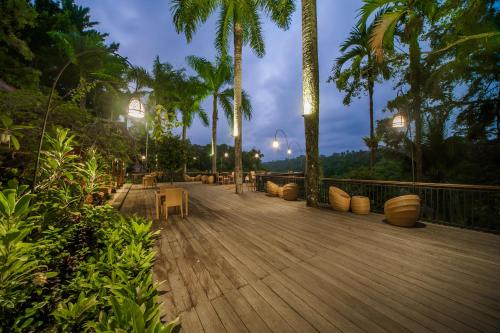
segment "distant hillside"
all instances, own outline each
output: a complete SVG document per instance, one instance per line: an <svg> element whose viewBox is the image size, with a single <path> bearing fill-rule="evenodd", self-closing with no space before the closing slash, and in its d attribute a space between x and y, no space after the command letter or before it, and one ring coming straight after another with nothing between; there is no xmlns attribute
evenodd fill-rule
<svg viewBox="0 0 500 333"><path fill-rule="evenodd" d="M339 153L335 153L329 156L320 156L322 172L324 177L341 178L373 179L396 180L410 179L410 170L404 170L402 161L399 156L395 156L389 151L382 148L377 153L377 162L372 173L369 172L369 152L361 150L359 151L348 151ZM262 163L262 167L269 171L276 172L286 172L289 170L297 172L304 172L305 156L300 156L289 161L285 160L279 160Z"/></svg>

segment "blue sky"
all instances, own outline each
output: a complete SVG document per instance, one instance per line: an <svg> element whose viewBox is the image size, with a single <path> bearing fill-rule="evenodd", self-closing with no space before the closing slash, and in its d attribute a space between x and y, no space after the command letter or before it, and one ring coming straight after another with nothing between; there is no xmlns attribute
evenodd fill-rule
<svg viewBox="0 0 500 333"><path fill-rule="evenodd" d="M283 32L265 18L263 28L267 54L260 59L246 46L243 51L243 87L251 97L254 113L252 120L243 123L243 148L247 150L253 148L261 149L265 156L264 161L285 158L285 149L274 151L271 146L276 128L284 129L288 136L295 156L300 154L298 147L304 148L304 128L301 113L301 37L300 2L297 0L297 9L293 16L290 29ZM76 0L78 4L90 7L92 19L99 22L97 29L109 33L109 40L120 43L120 54L128 57L132 63L150 69L154 58L158 55L162 62L169 62L177 68L187 68L185 56L196 55L212 60L217 56L214 46L215 26L215 15L200 27L189 45L184 36L175 32L170 11L170 0L143 1L137 0ZM361 138L369 133L368 96L362 96L349 106L342 105L343 94L338 91L333 83L326 83L334 60L339 54L339 46L355 23L358 9L361 5L361 0L318 0L318 25L320 80L320 153L326 155L347 150L366 149ZM375 119L387 117L381 112L387 101L395 95L391 82L375 86ZM188 136L193 143L206 144L210 143L210 130L196 121L188 131ZM219 122L218 143L234 144L225 118ZM207 112L211 114L211 103L209 99L202 104Z"/></svg>

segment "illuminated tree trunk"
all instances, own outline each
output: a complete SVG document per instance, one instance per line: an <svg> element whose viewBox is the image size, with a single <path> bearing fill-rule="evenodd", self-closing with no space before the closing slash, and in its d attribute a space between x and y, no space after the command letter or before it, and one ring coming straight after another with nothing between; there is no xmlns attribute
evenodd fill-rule
<svg viewBox="0 0 500 333"><path fill-rule="evenodd" d="M308 206L317 207L319 199L319 178L320 174L319 155L318 141L319 135L319 72L318 57L316 0L302 0L302 42L303 64L302 72L304 120L305 130L306 157L305 180L306 202Z"/></svg>
<svg viewBox="0 0 500 333"><path fill-rule="evenodd" d="M375 151L376 149L374 137L375 137L374 130L374 113L373 104L374 84L373 79L371 74L370 72L368 79L369 104L370 126L370 171L372 171L375 163Z"/></svg>
<svg viewBox="0 0 500 333"><path fill-rule="evenodd" d="M241 111L242 89L242 52L243 34L241 24L236 21L234 28L234 113L233 134L235 137L235 190L238 194L243 192L242 158L242 120Z"/></svg>
<svg viewBox="0 0 500 333"><path fill-rule="evenodd" d="M421 68L420 64L421 60L421 52L417 37L413 36L409 46L410 60L410 80L412 103L413 118L415 122L415 153L416 175L416 180L418 181L422 180L423 173L422 160L422 126L421 103ZM419 35L415 33L415 36Z"/></svg>
<svg viewBox="0 0 500 333"><path fill-rule="evenodd" d="M213 174L217 173L217 123L218 119L217 108L217 94L213 94L213 103L212 124L212 172Z"/></svg>

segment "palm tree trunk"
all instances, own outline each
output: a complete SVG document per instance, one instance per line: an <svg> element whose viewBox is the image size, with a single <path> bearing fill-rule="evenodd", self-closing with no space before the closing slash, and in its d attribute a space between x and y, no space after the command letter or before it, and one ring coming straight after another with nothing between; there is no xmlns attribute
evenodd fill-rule
<svg viewBox="0 0 500 333"><path fill-rule="evenodd" d="M368 81L369 101L370 125L370 173L373 169L373 167L375 163L375 152L376 146L375 148L374 131L374 115L373 104L374 84L371 75L369 75Z"/></svg>
<svg viewBox="0 0 500 333"><path fill-rule="evenodd" d="M422 180L423 173L422 158L422 129L421 100L421 52L417 36L415 33L415 37L411 40L409 48L410 58L410 79L413 117L415 122L415 153L416 175L416 180L418 181Z"/></svg>
<svg viewBox="0 0 500 333"><path fill-rule="evenodd" d="M242 89L242 51L243 35L241 23L236 22L234 28L234 126L233 134L235 137L235 190L238 194L243 192L242 158L242 122L241 111Z"/></svg>
<svg viewBox="0 0 500 333"><path fill-rule="evenodd" d="M317 21L316 0L302 0L302 42L303 64L302 74L304 115L306 154L305 180L306 200L307 206L317 207L319 200L319 187L320 167L318 142L319 134L319 72L318 57L317 34Z"/></svg>
<svg viewBox="0 0 500 333"><path fill-rule="evenodd" d="M186 148L187 150L186 143L186 133L187 129L186 125L183 125L182 130L182 135L183 153L183 176L186 175L187 171L187 155ZM184 124L184 119L183 122Z"/></svg>
<svg viewBox="0 0 500 333"><path fill-rule="evenodd" d="M217 173L217 123L218 119L217 108L217 94L213 94L213 103L212 124L212 173L215 174Z"/></svg>

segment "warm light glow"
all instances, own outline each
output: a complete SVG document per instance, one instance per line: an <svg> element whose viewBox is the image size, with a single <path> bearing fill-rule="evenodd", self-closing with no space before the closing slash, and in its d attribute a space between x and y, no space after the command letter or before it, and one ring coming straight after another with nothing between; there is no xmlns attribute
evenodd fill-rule
<svg viewBox="0 0 500 333"><path fill-rule="evenodd" d="M197 158L198 157L193 157L193 160L196 160Z"/></svg>
<svg viewBox="0 0 500 333"><path fill-rule="evenodd" d="M226 158L230 155L226 152L224 154L225 159Z"/></svg>
<svg viewBox="0 0 500 333"><path fill-rule="evenodd" d="M238 126L239 122L238 115L236 108L236 103L234 103L233 114L233 135L234 137L238 137L239 135L239 131Z"/></svg>
<svg viewBox="0 0 500 333"><path fill-rule="evenodd" d="M260 156L257 152L255 155L256 160L257 159L261 158L260 157Z"/></svg>
<svg viewBox="0 0 500 333"><path fill-rule="evenodd" d="M292 150L290 149L288 149L287 152L288 155L291 155L292 154Z"/></svg>
<svg viewBox="0 0 500 333"><path fill-rule="evenodd" d="M303 98L303 115L307 115L312 114L312 105L310 93L307 93Z"/></svg>
<svg viewBox="0 0 500 333"><path fill-rule="evenodd" d="M137 98L132 98L130 101L128 108L128 114L130 117L137 118L144 118L145 112L144 107L140 100Z"/></svg>
<svg viewBox="0 0 500 333"><path fill-rule="evenodd" d="M406 122L405 118L401 115L397 115L393 117L392 127L395 128L402 128L406 126Z"/></svg>
<svg viewBox="0 0 500 333"><path fill-rule="evenodd" d="M278 140L275 139L272 144L272 147L276 149L279 148L279 144Z"/></svg>
<svg viewBox="0 0 500 333"><path fill-rule="evenodd" d="M143 160L147 159L146 158L145 155L142 155L141 158Z"/></svg>

